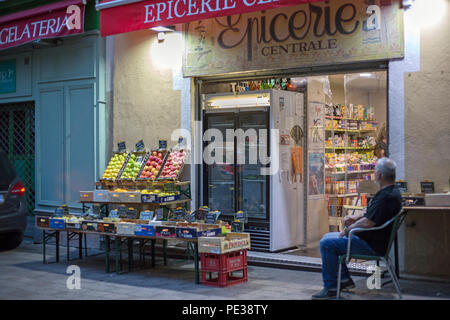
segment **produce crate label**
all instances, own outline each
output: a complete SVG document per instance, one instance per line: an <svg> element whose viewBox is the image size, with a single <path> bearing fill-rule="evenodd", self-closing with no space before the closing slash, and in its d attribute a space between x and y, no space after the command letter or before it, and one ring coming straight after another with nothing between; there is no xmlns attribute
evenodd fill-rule
<svg viewBox="0 0 450 320"><path fill-rule="evenodd" d="M150 225L135 224L135 235L144 236L155 236L155 231L154 226Z"/></svg>
<svg viewBox="0 0 450 320"><path fill-rule="evenodd" d="M176 237L176 228L171 226L157 226L156 229L156 236L158 236L172 238Z"/></svg>

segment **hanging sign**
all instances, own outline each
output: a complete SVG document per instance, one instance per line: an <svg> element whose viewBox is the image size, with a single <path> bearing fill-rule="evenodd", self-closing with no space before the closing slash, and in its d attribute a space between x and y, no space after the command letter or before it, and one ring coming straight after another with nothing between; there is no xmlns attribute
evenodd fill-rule
<svg viewBox="0 0 450 320"><path fill-rule="evenodd" d="M293 6L249 13L241 12L237 15L207 19L186 24L184 30L186 47L184 51L183 72L184 77L202 76L260 70L293 68L366 61L385 60L404 57L403 22L403 11L398 0L334 0L330 1L302 4L298 2Z"/></svg>
<svg viewBox="0 0 450 320"><path fill-rule="evenodd" d="M100 11L101 35L105 36L127 32L159 26L165 26L205 19L264 10L303 3L323 1L325 0L175 0L143 1L135 1L134 3L120 4L120 0L104 1L96 6ZM107 2L117 2L117 6Z"/></svg>
<svg viewBox="0 0 450 320"><path fill-rule="evenodd" d="M16 46L36 40L40 39L53 38L83 33L84 27L84 6L81 0L71 0L67 1L62 1L44 6L0 17L0 50L3 49Z"/></svg>

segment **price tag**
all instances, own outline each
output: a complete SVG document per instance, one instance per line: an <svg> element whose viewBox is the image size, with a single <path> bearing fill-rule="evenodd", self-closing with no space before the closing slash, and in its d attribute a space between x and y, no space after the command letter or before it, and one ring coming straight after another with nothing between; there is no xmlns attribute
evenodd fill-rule
<svg viewBox="0 0 450 320"><path fill-rule="evenodd" d="M247 213L246 215L246 213L242 211L239 211L234 214L234 220L244 221L242 222L247 223L248 223Z"/></svg>
<svg viewBox="0 0 450 320"><path fill-rule="evenodd" d="M164 219L164 213L162 208L157 209L155 210L156 214L156 220L159 221L165 220Z"/></svg>
<svg viewBox="0 0 450 320"><path fill-rule="evenodd" d="M159 149L163 149L163 150L167 149L167 140L159 140Z"/></svg>
<svg viewBox="0 0 450 320"><path fill-rule="evenodd" d="M126 146L125 141L122 141L118 143L118 151L121 152L125 152L126 150Z"/></svg>
<svg viewBox="0 0 450 320"><path fill-rule="evenodd" d="M401 193L406 193L407 191L407 182L403 181L398 181L397 180L396 185Z"/></svg>
<svg viewBox="0 0 450 320"><path fill-rule="evenodd" d="M122 206L119 206L117 210L118 214L118 217L121 218L127 218L127 210L125 206L121 205Z"/></svg>
<svg viewBox="0 0 450 320"><path fill-rule="evenodd" d="M111 210L109 214L109 218L118 218L118 210L114 209L115 210Z"/></svg>
<svg viewBox="0 0 450 320"><path fill-rule="evenodd" d="M208 224L215 224L218 217L217 213L211 212L213 213L207 213L205 219L205 223Z"/></svg>
<svg viewBox="0 0 450 320"><path fill-rule="evenodd" d="M244 230L244 223L241 221L237 220L232 222L231 227L232 232L243 232Z"/></svg>
<svg viewBox="0 0 450 320"><path fill-rule="evenodd" d="M140 214L140 219L143 220L152 220L154 215L154 212L152 211L142 211Z"/></svg>
<svg viewBox="0 0 450 320"><path fill-rule="evenodd" d="M136 151L140 151L144 150L145 146L143 140L141 140L137 142L136 145Z"/></svg>
<svg viewBox="0 0 450 320"><path fill-rule="evenodd" d="M193 223L191 222L195 221L195 214L193 213L190 214L186 213L185 218L186 221L190 223Z"/></svg>
<svg viewBox="0 0 450 320"><path fill-rule="evenodd" d="M434 182L428 181L422 181L424 182L420 182L421 188L421 192L424 193L434 193Z"/></svg>
<svg viewBox="0 0 450 320"><path fill-rule="evenodd" d="M137 210L133 208L128 208L126 213L127 219L137 219Z"/></svg>

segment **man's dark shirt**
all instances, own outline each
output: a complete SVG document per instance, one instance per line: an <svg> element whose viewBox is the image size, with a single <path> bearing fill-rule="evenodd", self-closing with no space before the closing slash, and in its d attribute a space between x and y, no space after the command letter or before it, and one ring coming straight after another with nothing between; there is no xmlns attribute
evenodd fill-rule
<svg viewBox="0 0 450 320"><path fill-rule="evenodd" d="M376 227L383 225L387 221L394 217L401 210L401 195L399 189L394 185L383 188L378 191L368 205L366 213L364 217L374 222ZM357 235L359 237L367 242L371 248L381 255L385 255L387 248L392 228L392 224L381 230L362 232Z"/></svg>

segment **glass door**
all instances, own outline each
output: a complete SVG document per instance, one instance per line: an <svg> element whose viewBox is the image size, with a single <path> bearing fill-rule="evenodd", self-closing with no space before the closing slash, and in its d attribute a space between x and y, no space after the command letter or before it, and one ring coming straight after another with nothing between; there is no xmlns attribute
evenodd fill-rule
<svg viewBox="0 0 450 320"><path fill-rule="evenodd" d="M267 175L261 175L261 168L265 166L261 164L259 155L263 154L268 157L267 150L270 150L268 144L269 139L267 131L267 142L261 141L260 130L268 130L268 112L240 112L238 118L238 129L242 129L246 133L243 146L239 149L239 143L236 147L237 157L241 156L240 152L243 152L242 156L245 156L245 163L238 163L237 168L237 203L238 209L247 213L249 219L267 219L268 215L268 191L269 181Z"/></svg>
<svg viewBox="0 0 450 320"><path fill-rule="evenodd" d="M235 183L234 148L232 144L227 144L225 140L226 138L226 130L230 129L234 131L235 127L235 116L232 112L227 114L205 114L205 130L210 129L218 129L222 134L224 143L222 150L223 151L222 164L218 163L214 163L209 165L205 165L205 176L204 187L205 193L205 201L211 210L218 210L222 212L222 215L232 215L236 211L235 200ZM232 163L228 164L226 162L226 156L228 152L228 159L233 159ZM216 157L215 150L211 154L212 157Z"/></svg>

